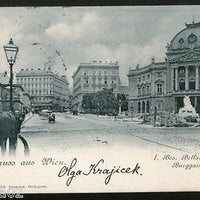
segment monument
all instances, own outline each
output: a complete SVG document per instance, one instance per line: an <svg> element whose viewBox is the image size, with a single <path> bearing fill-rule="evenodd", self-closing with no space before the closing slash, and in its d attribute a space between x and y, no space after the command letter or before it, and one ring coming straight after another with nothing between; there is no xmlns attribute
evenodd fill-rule
<svg viewBox="0 0 200 200"><path fill-rule="evenodd" d="M196 112L195 108L192 106L189 96L186 96L185 94L184 101L184 107L180 108L179 111L178 115L179 117L184 119L189 122L196 122L199 117L197 113Z"/></svg>

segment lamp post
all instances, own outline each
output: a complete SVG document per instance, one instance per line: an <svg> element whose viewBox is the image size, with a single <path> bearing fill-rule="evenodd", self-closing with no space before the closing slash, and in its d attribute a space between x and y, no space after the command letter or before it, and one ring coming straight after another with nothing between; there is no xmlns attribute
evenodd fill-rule
<svg viewBox="0 0 200 200"><path fill-rule="evenodd" d="M97 102L97 118L99 115L99 102Z"/></svg>
<svg viewBox="0 0 200 200"><path fill-rule="evenodd" d="M119 117L121 114L121 110L122 102L123 101L119 100Z"/></svg>
<svg viewBox="0 0 200 200"><path fill-rule="evenodd" d="M130 111L131 109L131 121L133 121L133 102L131 102Z"/></svg>
<svg viewBox="0 0 200 200"><path fill-rule="evenodd" d="M13 66L16 60L17 54L19 50L19 49L13 42L12 37L9 42L10 43L4 46L4 50L6 55L7 61L9 63L10 67L10 110L13 111L13 91L12 93L13 87L12 89L13 85Z"/></svg>

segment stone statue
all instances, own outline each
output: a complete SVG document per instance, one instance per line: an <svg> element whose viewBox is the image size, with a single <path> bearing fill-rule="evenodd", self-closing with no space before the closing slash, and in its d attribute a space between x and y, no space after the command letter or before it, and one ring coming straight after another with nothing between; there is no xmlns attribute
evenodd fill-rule
<svg viewBox="0 0 200 200"><path fill-rule="evenodd" d="M196 119L198 118L198 114L197 114L195 109L192 105L190 99L190 97L185 95L183 102L184 100L184 107L180 108L179 111L178 116L185 119L189 118L192 119L190 118Z"/></svg>

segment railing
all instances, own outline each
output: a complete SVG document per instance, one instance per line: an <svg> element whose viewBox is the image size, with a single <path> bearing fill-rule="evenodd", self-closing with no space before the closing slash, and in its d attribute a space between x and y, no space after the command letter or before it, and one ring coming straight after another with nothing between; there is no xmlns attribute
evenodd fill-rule
<svg viewBox="0 0 200 200"><path fill-rule="evenodd" d="M199 88L198 90L194 89L190 90L192 89L188 90L175 90L171 92L176 94L187 93L200 93L200 92Z"/></svg>

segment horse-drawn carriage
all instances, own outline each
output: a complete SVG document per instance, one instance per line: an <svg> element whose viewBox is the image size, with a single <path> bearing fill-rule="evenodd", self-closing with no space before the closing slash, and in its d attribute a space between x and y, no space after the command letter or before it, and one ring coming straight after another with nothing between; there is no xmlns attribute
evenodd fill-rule
<svg viewBox="0 0 200 200"><path fill-rule="evenodd" d="M55 122L55 114L53 112L49 114L48 119L49 123L53 122L54 124Z"/></svg>

